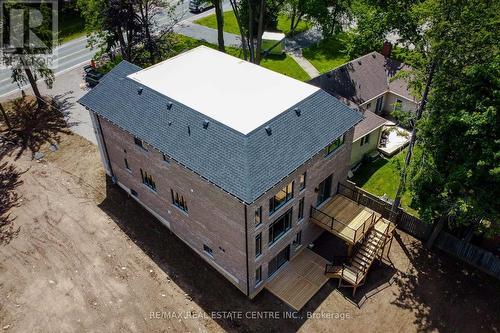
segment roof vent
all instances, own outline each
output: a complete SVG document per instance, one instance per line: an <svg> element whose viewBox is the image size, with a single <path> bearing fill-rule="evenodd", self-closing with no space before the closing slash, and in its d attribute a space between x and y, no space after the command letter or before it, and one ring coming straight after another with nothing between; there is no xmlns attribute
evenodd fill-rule
<svg viewBox="0 0 500 333"><path fill-rule="evenodd" d="M170 110L172 109L173 105L173 103L172 102L168 102L167 105L167 109Z"/></svg>
<svg viewBox="0 0 500 333"><path fill-rule="evenodd" d="M270 126L266 126L265 129L268 136L272 135L272 130Z"/></svg>
<svg viewBox="0 0 500 333"><path fill-rule="evenodd" d="M358 64L361 65L362 65L362 62L358 60Z"/></svg>
<svg viewBox="0 0 500 333"><path fill-rule="evenodd" d="M169 121L168 124L170 126L174 123L171 121Z"/></svg>
<svg viewBox="0 0 500 333"><path fill-rule="evenodd" d="M143 91L143 88L141 87L140 86L137 90L139 95L141 95Z"/></svg>
<svg viewBox="0 0 500 333"><path fill-rule="evenodd" d="M191 133L190 126L188 124L188 134L190 137Z"/></svg>
<svg viewBox="0 0 500 333"><path fill-rule="evenodd" d="M300 117L301 115L301 110L299 108L295 108L295 111L296 115Z"/></svg>
<svg viewBox="0 0 500 333"><path fill-rule="evenodd" d="M208 120L204 120L203 123L203 128L206 129L207 129L209 125L209 121Z"/></svg>

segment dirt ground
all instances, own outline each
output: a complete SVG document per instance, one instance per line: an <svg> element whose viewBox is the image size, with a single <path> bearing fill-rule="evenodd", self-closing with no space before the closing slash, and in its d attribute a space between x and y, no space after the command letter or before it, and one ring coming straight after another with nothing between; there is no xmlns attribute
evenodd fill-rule
<svg viewBox="0 0 500 333"><path fill-rule="evenodd" d="M2 162L13 163L19 173L19 181L14 190L20 201L10 209L12 224L0 245L0 329L9 332L208 332L230 331L251 332L404 332L427 331L454 332L500 332L500 282L442 253L424 251L419 242L400 231L393 244L390 257L392 262L378 265L370 272L367 285L358 291L357 298L350 300L350 290L336 290L337 280L330 280L300 313L296 313L266 291L249 300L122 191L111 184L102 171L97 148L80 137L64 135L57 151L53 152L44 147L45 159L41 162L32 161L29 153L14 162L12 157L4 157ZM263 319L245 318L254 316L267 317Z"/></svg>

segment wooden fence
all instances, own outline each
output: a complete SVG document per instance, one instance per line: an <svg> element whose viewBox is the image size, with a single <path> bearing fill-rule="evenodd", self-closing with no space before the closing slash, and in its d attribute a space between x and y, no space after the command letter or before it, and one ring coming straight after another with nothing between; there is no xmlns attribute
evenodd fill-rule
<svg viewBox="0 0 500 333"><path fill-rule="evenodd" d="M418 218L409 214L401 208L392 211L392 204L356 186L353 182L348 181L338 185L338 193L347 197L381 214L384 218L389 219L391 215L396 214L396 223L398 228L422 241L426 241L432 233L433 225L423 222ZM500 279L500 258L492 253L467 242L459 239L445 231L441 231L434 244L436 247L463 260L488 274Z"/></svg>
<svg viewBox="0 0 500 333"><path fill-rule="evenodd" d="M500 259L492 253L460 239L446 232L441 232L433 245L446 252L455 256L481 270L488 274L500 279Z"/></svg>

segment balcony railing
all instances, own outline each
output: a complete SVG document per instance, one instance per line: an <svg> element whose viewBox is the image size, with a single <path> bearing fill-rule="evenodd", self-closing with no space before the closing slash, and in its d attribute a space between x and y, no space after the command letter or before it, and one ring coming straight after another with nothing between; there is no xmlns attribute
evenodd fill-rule
<svg viewBox="0 0 500 333"><path fill-rule="evenodd" d="M376 220L376 216L374 212L360 225L356 228L351 226L347 223L341 221L335 218L312 206L310 216L316 223L321 225L323 228L328 230L332 233L352 244L355 244L364 238L365 235L371 227L375 224Z"/></svg>

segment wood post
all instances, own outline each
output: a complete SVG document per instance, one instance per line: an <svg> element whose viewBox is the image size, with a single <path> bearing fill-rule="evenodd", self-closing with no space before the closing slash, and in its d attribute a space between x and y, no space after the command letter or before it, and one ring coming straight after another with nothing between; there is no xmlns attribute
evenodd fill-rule
<svg viewBox="0 0 500 333"><path fill-rule="evenodd" d="M349 243L348 246L348 257L351 257L352 253L352 251L353 245Z"/></svg>

